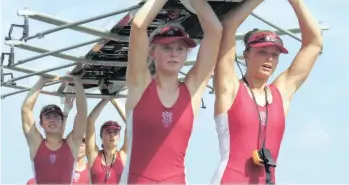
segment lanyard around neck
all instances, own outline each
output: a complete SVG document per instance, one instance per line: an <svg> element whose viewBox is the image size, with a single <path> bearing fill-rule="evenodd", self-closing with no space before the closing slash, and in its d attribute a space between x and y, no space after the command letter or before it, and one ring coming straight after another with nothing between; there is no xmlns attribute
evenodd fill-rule
<svg viewBox="0 0 349 185"><path fill-rule="evenodd" d="M109 167L107 165L107 160L105 152L103 150L103 154L105 161L105 166L107 166L106 175L105 173L105 178L104 182L106 183L107 179L109 178L111 169L114 163L115 158L116 154L113 154L113 157L111 163Z"/></svg>
<svg viewBox="0 0 349 185"><path fill-rule="evenodd" d="M261 148L264 148L265 146L266 139L266 135L268 119L268 103L269 105L267 98L267 87L264 88L265 96L265 106L266 110L265 114L266 114L264 130L264 134L262 136L262 117L261 117L257 102L253 92L250 86L245 77L243 77L244 82L246 83L251 93L257 109L257 111L259 118L259 130L258 137L260 142L263 139L262 143Z"/></svg>

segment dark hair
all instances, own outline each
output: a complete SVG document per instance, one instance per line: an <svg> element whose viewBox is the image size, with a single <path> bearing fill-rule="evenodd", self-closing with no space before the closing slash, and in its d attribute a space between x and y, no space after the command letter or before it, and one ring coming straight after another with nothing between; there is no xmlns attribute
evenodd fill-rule
<svg viewBox="0 0 349 185"><path fill-rule="evenodd" d="M245 47L248 43L248 41L251 36L256 33L260 31L260 30L256 28L254 29L249 31L245 34L243 39Z"/></svg>

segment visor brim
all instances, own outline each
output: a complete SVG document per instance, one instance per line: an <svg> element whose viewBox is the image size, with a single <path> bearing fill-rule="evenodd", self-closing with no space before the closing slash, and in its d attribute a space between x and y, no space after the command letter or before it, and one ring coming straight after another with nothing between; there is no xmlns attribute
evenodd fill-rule
<svg viewBox="0 0 349 185"><path fill-rule="evenodd" d="M275 46L279 48L281 52L281 53L288 54L288 50L283 46L274 42L260 42L262 43L257 43L249 45L251 47L255 48L260 47Z"/></svg>
<svg viewBox="0 0 349 185"><path fill-rule="evenodd" d="M168 44L176 41L181 40L190 48L193 48L197 46L196 42L192 39L188 37L184 36L178 36L174 37L159 37L153 40L152 44Z"/></svg>

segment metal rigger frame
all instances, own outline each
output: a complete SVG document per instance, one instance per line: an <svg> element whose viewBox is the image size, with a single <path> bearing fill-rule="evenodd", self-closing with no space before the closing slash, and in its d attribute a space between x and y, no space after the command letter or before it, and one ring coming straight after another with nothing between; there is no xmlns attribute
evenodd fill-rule
<svg viewBox="0 0 349 185"><path fill-rule="evenodd" d="M25 19L23 25L12 24L9 31L8 37L5 38L5 44L10 47L10 53L2 53L1 58L1 86L17 89L19 89L19 91L12 92L1 96L2 99L17 94L24 92L29 91L31 87L27 87L16 85L16 81L36 75L40 76L53 77L49 72L81 64L112 66L125 66L125 62L113 61L101 61L89 60L82 56L74 56L61 53L66 51L101 41L101 40L106 39L117 41L128 41L128 37L121 36L110 32L109 30L104 30L83 26L83 24L130 11L136 12L141 5L135 5L128 8L107 13L99 16L93 17L75 22L70 22L48 15L24 9L25 10L18 10L17 14ZM46 35L63 30L64 29L69 29L95 36L100 38L52 51L42 48L27 44L26 42L35 38L42 38ZM73 63L51 68L41 71L37 71L17 66L46 56L53 56L62 59L72 61ZM279 27L256 14L252 13L251 15L272 27L276 29L275 32L279 35L287 35L301 42L301 39L294 34L300 33L300 28L286 29ZM62 83L57 92L40 91L41 93L60 97L68 97L75 96L75 93L69 93L63 92L65 88L66 84L61 82L72 82L72 78L68 76L62 76L59 81L46 84L46 86ZM51 29L29 36L29 19L32 19L58 26L55 28ZM14 47L30 51L36 52L41 54L15 62ZM11 35L14 27L18 27L23 29L22 38L18 39L13 39ZM26 75L14 78L12 73L3 73L3 68L28 74ZM110 98L111 95L91 94L86 94L88 98ZM98 80L82 80L82 84L98 84ZM193 65L196 61L187 61L184 65L189 66ZM114 84L125 85L125 81L113 81ZM243 40L243 34L237 34L237 40ZM5 56L8 56L8 64L4 66ZM4 82L4 77L10 75L10 80ZM213 91L209 92L214 94L213 87L208 85L208 87ZM118 95L113 98L124 97L126 95ZM330 28L322 27L321 30L327 30ZM244 62L236 61L240 64L244 65ZM202 100L202 108L206 107ZM181 72L182 76L187 73Z"/></svg>

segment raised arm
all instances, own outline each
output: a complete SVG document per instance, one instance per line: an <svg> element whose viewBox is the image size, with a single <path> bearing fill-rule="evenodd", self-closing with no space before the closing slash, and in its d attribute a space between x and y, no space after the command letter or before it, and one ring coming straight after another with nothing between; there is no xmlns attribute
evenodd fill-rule
<svg viewBox="0 0 349 185"><path fill-rule="evenodd" d="M113 105L118 112L121 117L123 120L126 126L126 116L126 115L124 111L121 107L120 101L119 103L116 99L114 99L111 101ZM126 155L128 140L127 142L126 131L127 127L126 127L124 133L125 133L124 138L124 142L122 147L120 151L120 152L122 159L122 160L125 165L126 161Z"/></svg>
<svg viewBox="0 0 349 185"><path fill-rule="evenodd" d="M118 112L121 117L125 123L126 126L126 115L124 111L121 107L120 103L116 100L114 99L111 101L113 105ZM124 139L124 143L122 148L120 149L125 152L127 151L127 138L125 135ZM126 134L126 129L128 128L125 128L125 132Z"/></svg>
<svg viewBox="0 0 349 185"><path fill-rule="evenodd" d="M187 85L192 96L200 101L202 94L205 89L214 69L217 60L222 33L222 26L220 22L215 13L207 2L203 0L190 0L191 4L197 15L201 26L204 33L204 37L201 42L196 62L190 70L188 74L184 80Z"/></svg>
<svg viewBox="0 0 349 185"><path fill-rule="evenodd" d="M63 113L64 117L63 124L63 134L65 131L66 124L69 114L69 113L73 107L73 102L74 104L75 97L65 97L64 109Z"/></svg>
<svg viewBox="0 0 349 185"><path fill-rule="evenodd" d="M263 0L245 0L238 6L227 13L224 17L222 21L223 31L218 59L214 72L214 77L213 81L216 97L215 111L215 115L219 114L226 111L231 105L225 102L230 102L232 103L238 89L239 85L239 81L234 68L234 65L236 53L236 32L239 27L250 14Z"/></svg>
<svg viewBox="0 0 349 185"><path fill-rule="evenodd" d="M111 101L113 105L118 112L121 117L122 118L125 123L126 121L126 115L124 111L121 107L120 103L115 99L114 99Z"/></svg>
<svg viewBox="0 0 349 185"><path fill-rule="evenodd" d="M126 77L127 85L131 92L137 91L137 93L142 94L144 90L151 80L151 75L148 66L147 61L149 50L147 29L161 9L168 0L147 0L145 4L140 8L133 19L130 34L127 72Z"/></svg>
<svg viewBox="0 0 349 185"><path fill-rule="evenodd" d="M73 130L72 131L67 137L67 139L70 145L70 147L74 147L72 148L74 154L77 153L81 143L86 131L87 119L87 102L86 98L85 91L81 82L81 78L76 76L73 76L74 85L76 94L76 101L77 113L74 120Z"/></svg>
<svg viewBox="0 0 349 185"><path fill-rule="evenodd" d="M27 143L30 149L30 153L32 159L33 158L43 138L42 137L35 124L35 121L33 113L33 109L41 90L48 81L48 79L41 77L36 84L32 87L24 101L21 108L22 121L22 125L23 131L27 141Z"/></svg>
<svg viewBox="0 0 349 185"><path fill-rule="evenodd" d="M86 155L88 159L89 165L91 167L99 151L98 147L96 144L95 122L99 116L102 110L108 102L110 100L104 99L102 99L91 112L88 117L87 121L86 138Z"/></svg>
<svg viewBox="0 0 349 185"><path fill-rule="evenodd" d="M300 49L298 53L292 63L290 67L277 78L274 83L278 88L282 95L285 101L290 101L293 95L301 86L308 76L311 70L321 51L323 43L320 28L317 22L302 0L289 0L289 2L293 8L296 14L299 23L302 36L302 44Z"/></svg>

